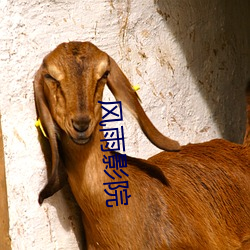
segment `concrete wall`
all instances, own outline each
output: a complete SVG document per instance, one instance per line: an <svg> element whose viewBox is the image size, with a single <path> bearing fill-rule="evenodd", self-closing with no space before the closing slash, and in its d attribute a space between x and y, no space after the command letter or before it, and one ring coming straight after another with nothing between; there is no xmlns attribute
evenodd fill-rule
<svg viewBox="0 0 250 250"><path fill-rule="evenodd" d="M146 112L160 131L183 144L208 140L217 137L221 137L238 142L242 140L244 128L244 88L250 77L250 62L249 33L250 29L249 10L250 5L247 0L238 1L216 0L205 1L193 0L182 1L178 0L98 0L94 1L82 0L36 0L32 1L22 0L1 0L0 5L0 78L0 111L2 116L10 221L10 234L12 241L12 249L82 249L82 231L78 209L67 187L48 200L40 207L37 202L38 193L46 182L46 167L34 124L36 117L34 104L32 83L34 74L46 54L61 42L74 40L91 41L114 57L133 84L140 84L139 94ZM147 141L132 117L126 113L124 124L126 139L126 153L145 158L159 151ZM105 100L112 100L110 93L106 91Z"/></svg>

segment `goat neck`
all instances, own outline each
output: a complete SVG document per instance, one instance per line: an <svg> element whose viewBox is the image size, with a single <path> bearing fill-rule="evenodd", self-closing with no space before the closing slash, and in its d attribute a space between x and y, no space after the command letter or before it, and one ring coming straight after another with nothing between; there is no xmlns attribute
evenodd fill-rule
<svg viewBox="0 0 250 250"><path fill-rule="evenodd" d="M73 192L77 200L84 200L83 195L87 195L91 193L92 197L94 195L98 195L103 196L103 187L102 183L110 180L108 176L104 172L105 166L103 162L102 163L104 152L102 152L100 147L101 143L100 140L104 138L103 133L96 129L93 134L89 142L83 145L79 145L75 143L65 134L62 135L61 140L61 144L63 159L64 164L68 175L68 179ZM112 154L108 151L105 154L106 158Z"/></svg>

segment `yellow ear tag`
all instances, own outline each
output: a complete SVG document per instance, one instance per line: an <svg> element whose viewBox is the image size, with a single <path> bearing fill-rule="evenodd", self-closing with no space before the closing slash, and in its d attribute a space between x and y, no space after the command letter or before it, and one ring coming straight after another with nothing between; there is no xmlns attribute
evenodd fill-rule
<svg viewBox="0 0 250 250"><path fill-rule="evenodd" d="M140 85L138 84L134 85L132 87L134 90L137 96L137 97L141 103L141 100L139 96L136 92L137 91L140 89Z"/></svg>
<svg viewBox="0 0 250 250"><path fill-rule="evenodd" d="M140 89L140 85L138 84L137 84L133 86L133 88L136 92L137 91Z"/></svg>
<svg viewBox="0 0 250 250"><path fill-rule="evenodd" d="M40 128L41 131L44 136L44 137L48 138L45 132L41 123L41 121L39 117L38 119L35 123L35 126Z"/></svg>

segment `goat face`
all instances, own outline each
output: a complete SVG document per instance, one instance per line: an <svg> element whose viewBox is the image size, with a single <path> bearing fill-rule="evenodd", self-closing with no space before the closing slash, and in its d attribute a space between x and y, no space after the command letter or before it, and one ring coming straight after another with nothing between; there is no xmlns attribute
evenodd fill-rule
<svg viewBox="0 0 250 250"><path fill-rule="evenodd" d="M35 78L35 94L38 113L41 115L41 120L46 130L53 130L53 123L56 122L59 127L78 144L84 144L88 142L95 128L97 123L101 118L101 110L100 106L97 102L102 99L103 88L106 83L116 98L126 106L137 119L143 131L150 141L158 147L165 150L171 151L175 151L180 149L179 143L164 136L155 128L144 112L138 100L138 96L132 88L128 80L113 59L89 42L70 42L59 45L56 49L46 56Z"/></svg>
<svg viewBox="0 0 250 250"><path fill-rule="evenodd" d="M65 43L60 45L48 55L44 59L41 73L44 80L44 90L45 94L51 114L54 120L65 133L77 144L84 144L88 142L94 130L97 123L100 119L101 112L100 105L97 105L98 100L101 100L104 86L107 81L107 76L110 71L109 58L106 53L102 52L89 42L83 43L75 42L73 43Z"/></svg>

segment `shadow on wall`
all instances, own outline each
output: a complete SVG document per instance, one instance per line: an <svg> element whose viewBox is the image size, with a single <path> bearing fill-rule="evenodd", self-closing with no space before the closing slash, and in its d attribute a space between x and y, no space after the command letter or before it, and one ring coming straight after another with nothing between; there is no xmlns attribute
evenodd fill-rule
<svg viewBox="0 0 250 250"><path fill-rule="evenodd" d="M187 67L191 72L202 95L209 107L214 120L224 139L236 142L242 142L245 125L245 103L244 92L247 81L250 79L250 0L243 0L238 2L225 0L212 0L208 1L194 0L183 1L179 0L155 0L157 11L164 19L166 24L171 30L174 36L180 45L186 58L187 63Z"/></svg>

